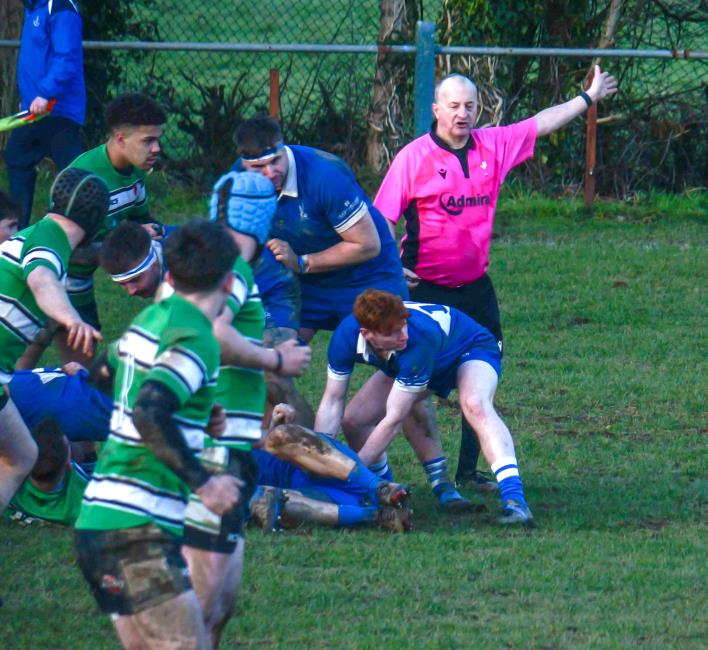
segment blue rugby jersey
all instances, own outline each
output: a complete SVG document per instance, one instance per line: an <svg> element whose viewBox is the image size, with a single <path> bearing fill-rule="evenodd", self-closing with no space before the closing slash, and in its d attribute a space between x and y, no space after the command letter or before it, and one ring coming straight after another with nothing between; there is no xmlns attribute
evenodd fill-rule
<svg viewBox="0 0 708 650"><path fill-rule="evenodd" d="M81 371L73 376L67 375L58 368L38 368L32 370L16 371L9 385L10 395L25 423L31 429L43 419L49 417L57 421L67 438L72 441L81 440L92 440L101 441L107 439L113 399L90 385L87 372Z"/></svg>
<svg viewBox="0 0 708 650"><path fill-rule="evenodd" d="M483 352L483 357L495 357L496 361L500 356L497 342L488 330L458 310L446 306L406 301L405 305L409 310L407 346L403 351L391 353L387 360L379 358L367 344L360 332L360 326L352 313L336 329L331 339L328 350L328 376L337 379L346 379L353 371L354 363L363 363L376 367L395 380L395 385L402 390L418 392L428 388L445 397L455 386L456 379L455 371L463 356L477 349Z"/></svg>

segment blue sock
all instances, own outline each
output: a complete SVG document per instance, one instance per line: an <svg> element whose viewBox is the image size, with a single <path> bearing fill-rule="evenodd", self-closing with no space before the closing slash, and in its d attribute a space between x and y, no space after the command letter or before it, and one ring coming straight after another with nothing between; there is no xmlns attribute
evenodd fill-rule
<svg viewBox="0 0 708 650"><path fill-rule="evenodd" d="M491 465L491 468L494 473L498 483L502 503L509 499L513 500L523 506L528 507L524 497L523 486L519 473L516 457L511 456L504 457Z"/></svg>
<svg viewBox="0 0 708 650"><path fill-rule="evenodd" d="M379 476L380 479L384 481L393 481L394 477L393 473L388 463L387 454L384 452L377 461L371 464L368 468L370 471Z"/></svg>
<svg viewBox="0 0 708 650"><path fill-rule="evenodd" d="M374 506L363 506L341 505L338 508L338 524L342 526L352 526L357 524L376 521L378 508Z"/></svg>
<svg viewBox="0 0 708 650"><path fill-rule="evenodd" d="M355 466L350 473L346 480L348 483L359 486L370 492L374 492L383 479L364 465L359 461L357 461Z"/></svg>
<svg viewBox="0 0 708 650"><path fill-rule="evenodd" d="M426 474L427 479L433 491L436 495L451 483L448 474L447 458L442 456L426 462L422 464Z"/></svg>

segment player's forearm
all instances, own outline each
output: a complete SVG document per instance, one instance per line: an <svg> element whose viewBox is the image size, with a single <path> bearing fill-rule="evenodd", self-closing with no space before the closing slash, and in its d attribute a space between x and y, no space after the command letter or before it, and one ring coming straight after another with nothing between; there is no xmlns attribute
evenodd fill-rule
<svg viewBox="0 0 708 650"><path fill-rule="evenodd" d="M394 417L390 417L387 415L372 431L363 447L359 450L358 454L365 465L369 465L376 461L387 448L395 437L400 432L402 425L402 418Z"/></svg>
<svg viewBox="0 0 708 650"><path fill-rule="evenodd" d="M307 273L313 273L326 272L361 263L376 257L380 251L380 242L377 238L376 242L355 243L343 241L325 250L307 255Z"/></svg>
<svg viewBox="0 0 708 650"><path fill-rule="evenodd" d="M564 103L543 110L535 115L537 127L537 137L548 135L561 128L577 117L583 114L587 110L588 106L585 100L581 96L577 96L572 99Z"/></svg>
<svg viewBox="0 0 708 650"><path fill-rule="evenodd" d="M269 370L277 370L279 363L279 357L277 352L271 348L266 348L255 344L249 341L230 325L226 325L217 321L214 326L214 333L220 345L222 365L228 365Z"/></svg>
<svg viewBox="0 0 708 650"><path fill-rule="evenodd" d="M31 272L27 279L28 284L40 309L50 318L67 327L82 319L71 304L65 289L59 282L56 276L50 270L39 268Z"/></svg>
<svg viewBox="0 0 708 650"><path fill-rule="evenodd" d="M344 412L345 404L344 398L335 398L331 396L325 395L320 404L315 419L314 429L319 432L327 434L331 436L336 437L339 432Z"/></svg>
<svg viewBox="0 0 708 650"><path fill-rule="evenodd" d="M142 386L137 396L133 411L133 421L145 444L155 455L162 462L192 489L196 490L207 482L210 476L189 448L173 416L179 407L179 401L176 395L164 385L154 381L147 381Z"/></svg>

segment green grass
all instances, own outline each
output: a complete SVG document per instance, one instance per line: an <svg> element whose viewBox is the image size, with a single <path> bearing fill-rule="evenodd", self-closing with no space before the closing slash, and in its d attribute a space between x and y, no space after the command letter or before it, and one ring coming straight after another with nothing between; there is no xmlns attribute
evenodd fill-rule
<svg viewBox="0 0 708 650"><path fill-rule="evenodd" d="M706 326L706 193L669 197L649 195L634 203L600 202L591 217L578 200L531 196L511 185L501 197L490 270L498 290L506 341L505 368L496 404L514 434L528 498L541 527L532 533L500 530L494 523L496 498L485 498L489 513L455 518L439 514L426 488L423 473L406 444L397 439L390 455L398 478L412 483L415 532L401 537L374 531L315 530L269 536L250 530L240 614L227 628L223 647L314 648L703 648L706 636L705 453L707 373ZM98 615L74 561L70 532L56 529L24 529L4 521L0 523L0 593L6 602L0 612L3 648L92 650L117 647L109 621ZM205 201L175 186L166 176L150 177L156 215L170 222L204 213ZM130 301L101 277L99 295L107 338L115 337L141 303ZM299 385L315 404L323 388L327 334L317 336L313 365ZM454 399L439 406L439 417L446 450L456 461L459 408Z"/></svg>

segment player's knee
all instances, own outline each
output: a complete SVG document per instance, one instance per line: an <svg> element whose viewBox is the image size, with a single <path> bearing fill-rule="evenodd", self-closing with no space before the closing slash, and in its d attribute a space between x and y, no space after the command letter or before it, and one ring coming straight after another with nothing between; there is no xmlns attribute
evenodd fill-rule
<svg viewBox="0 0 708 650"><path fill-rule="evenodd" d="M364 419L355 412L345 409L341 424L342 429L346 436L359 434L366 430L366 423Z"/></svg>
<svg viewBox="0 0 708 650"><path fill-rule="evenodd" d="M297 437L293 430L295 425L287 424L283 424L275 427L270 431L266 439L266 448L278 448L297 441Z"/></svg>
<svg viewBox="0 0 708 650"><path fill-rule="evenodd" d="M493 405L489 399L477 393L471 393L464 396L463 400L464 411L467 416L474 421L480 421L489 417L494 411Z"/></svg>

